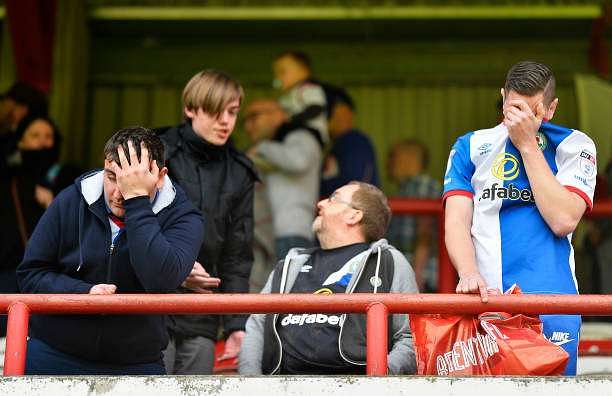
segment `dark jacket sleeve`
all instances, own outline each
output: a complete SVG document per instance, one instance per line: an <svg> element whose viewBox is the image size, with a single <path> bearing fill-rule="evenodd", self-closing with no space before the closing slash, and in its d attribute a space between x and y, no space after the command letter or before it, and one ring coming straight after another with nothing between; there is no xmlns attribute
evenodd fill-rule
<svg viewBox="0 0 612 396"><path fill-rule="evenodd" d="M63 217L60 212L62 205L70 205L64 201L64 197L60 194L52 203L40 219L26 247L23 261L17 269L17 278L21 292L26 293L87 293L94 285L68 275L64 272L72 270L64 267L58 262L59 240L62 226L61 221Z"/></svg>
<svg viewBox="0 0 612 396"><path fill-rule="evenodd" d="M190 203L185 200L180 203L181 207L174 209L180 213L172 214L173 218L167 221L171 222L162 229L156 216L153 212L148 197L137 197L124 201L126 211L125 220L126 224L125 228L130 252L130 262L135 273L146 292L171 292L177 289L189 274L193 266L199 247L203 240L203 221L201 216Z"/></svg>
<svg viewBox="0 0 612 396"><path fill-rule="evenodd" d="M232 211L228 234L224 244L218 271L221 281L220 289L224 293L249 293L249 278L253 262L253 205L254 183L253 178L247 175L245 181L241 184L243 188L239 196L242 197ZM223 325L226 336L237 330L244 330L245 325L248 315L225 315L223 319Z"/></svg>

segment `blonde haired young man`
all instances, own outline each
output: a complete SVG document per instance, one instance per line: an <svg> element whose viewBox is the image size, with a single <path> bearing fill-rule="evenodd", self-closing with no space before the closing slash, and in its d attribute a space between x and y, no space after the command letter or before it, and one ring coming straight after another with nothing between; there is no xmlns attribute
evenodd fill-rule
<svg viewBox="0 0 612 396"><path fill-rule="evenodd" d="M214 290L219 292L244 293L249 291L249 277L253 260L253 189L257 176L250 160L232 146L228 140L234 130L244 92L239 83L221 71L205 70L194 75L185 87L182 95L185 118L185 122L180 125L158 131L165 146L170 176L186 191L188 197L202 213L205 218L205 238L191 273L182 286L182 292L210 293ZM224 358L232 358L238 354L244 333L245 316L237 315L216 316L210 315L183 315L171 317L169 323L170 341L164 358L168 374L211 374L214 361L214 347L220 323L227 338Z"/></svg>

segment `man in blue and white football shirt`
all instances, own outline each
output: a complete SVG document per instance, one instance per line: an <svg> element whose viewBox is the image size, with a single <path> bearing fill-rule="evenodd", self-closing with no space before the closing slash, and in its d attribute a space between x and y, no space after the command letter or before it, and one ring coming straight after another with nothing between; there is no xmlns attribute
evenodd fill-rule
<svg viewBox="0 0 612 396"><path fill-rule="evenodd" d="M585 211L591 209L596 175L596 151L593 141L582 132L549 123L559 102L555 95L555 78L547 66L526 60L513 66L508 72L505 86L501 91L503 99L503 122L495 127L471 132L459 138L450 152L444 183L446 246L460 278L456 289L457 293L480 293L483 302L487 302L487 286L505 291L516 282L525 293L550 294L578 294L574 268L574 258L571 235ZM575 374L581 318L575 315L541 315L544 331L547 338L570 353L566 374Z"/></svg>

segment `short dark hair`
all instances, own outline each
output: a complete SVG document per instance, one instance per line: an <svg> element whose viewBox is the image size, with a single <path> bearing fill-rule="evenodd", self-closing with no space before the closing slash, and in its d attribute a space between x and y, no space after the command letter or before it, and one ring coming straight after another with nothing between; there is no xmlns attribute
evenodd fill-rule
<svg viewBox="0 0 612 396"><path fill-rule="evenodd" d="M532 61L522 61L512 66L508 72L507 75L504 89L506 93L514 91L522 95L533 96L543 91L545 104L550 104L555 97L555 91L556 83L555 78L550 68L543 64Z"/></svg>
<svg viewBox="0 0 612 396"><path fill-rule="evenodd" d="M164 147L162 141L152 130L139 126L133 126L118 130L106 143L104 149L104 153L105 159L112 161L120 165L117 148L122 146L129 163L128 148L128 141L132 141L132 144L136 151L137 157L140 161L141 155L141 143L143 143L148 150L150 160L155 160L160 170L164 165Z"/></svg>
<svg viewBox="0 0 612 396"><path fill-rule="evenodd" d="M59 149L61 145L63 139L61 134L57 126L53 120L47 116L39 116L32 114L33 115L28 114L18 123L14 133L14 136L17 141L21 140L29 126L36 121L41 120L47 122L50 126L53 132L54 142L54 146L52 147Z"/></svg>
<svg viewBox="0 0 612 396"><path fill-rule="evenodd" d="M367 242L372 242L381 239L386 233L391 217L391 211L386 197L382 191L372 184L358 181L351 181L348 185L357 185L359 188L352 195L351 204L357 209L363 211L363 216L361 223L364 236Z"/></svg>
<svg viewBox="0 0 612 396"><path fill-rule="evenodd" d="M337 104L344 104L348 106L351 110L355 111L355 106L354 102L352 98L344 88L336 86L326 83L320 83L324 91L329 106L332 110Z"/></svg>
<svg viewBox="0 0 612 396"><path fill-rule="evenodd" d="M46 117L48 114L48 103L46 94L37 88L22 82L17 82L10 87L8 91L3 94L3 98L8 98L13 100L17 103L28 107L28 115L39 117Z"/></svg>
<svg viewBox="0 0 612 396"><path fill-rule="evenodd" d="M290 57L307 69L308 71L312 71L312 67L311 60L308 54L302 51L292 50L286 50L281 53L274 58L274 62L278 60L285 57Z"/></svg>

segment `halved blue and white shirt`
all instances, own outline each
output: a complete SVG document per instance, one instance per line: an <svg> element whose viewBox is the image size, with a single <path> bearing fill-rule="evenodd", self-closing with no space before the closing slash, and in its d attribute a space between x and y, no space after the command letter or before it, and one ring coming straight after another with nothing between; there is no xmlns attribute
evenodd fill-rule
<svg viewBox="0 0 612 396"><path fill-rule="evenodd" d="M574 255L570 236L556 237L538 211L520 153L509 139L507 129L502 123L493 128L472 132L458 138L450 153L444 183L444 199L453 195L463 195L473 198L474 208L471 232L479 271L489 286L505 291L516 282L525 293L549 293L574 294L578 292L574 268ZM591 209L596 177L596 152L594 142L583 132L543 122L537 135L538 143L552 172L561 184L584 199L589 210Z"/></svg>

